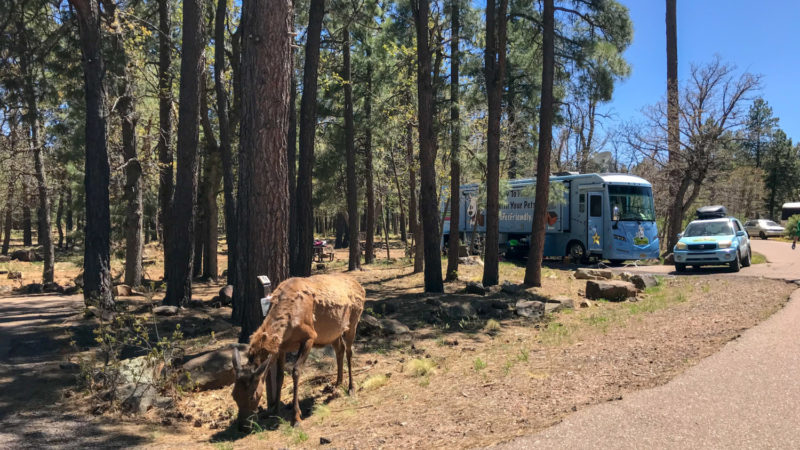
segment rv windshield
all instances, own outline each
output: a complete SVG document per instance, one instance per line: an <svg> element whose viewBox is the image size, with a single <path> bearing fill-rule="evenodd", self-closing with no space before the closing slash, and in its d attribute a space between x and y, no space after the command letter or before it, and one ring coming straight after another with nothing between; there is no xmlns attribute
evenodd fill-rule
<svg viewBox="0 0 800 450"><path fill-rule="evenodd" d="M649 186L610 185L608 188L612 216L613 218L616 209L619 220L626 221L654 221L655 217L652 190Z"/></svg>

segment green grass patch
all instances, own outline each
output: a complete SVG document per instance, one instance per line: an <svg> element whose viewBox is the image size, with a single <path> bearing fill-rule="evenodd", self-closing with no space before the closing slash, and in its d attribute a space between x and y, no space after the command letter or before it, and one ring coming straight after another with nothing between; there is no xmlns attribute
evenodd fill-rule
<svg viewBox="0 0 800 450"><path fill-rule="evenodd" d="M764 255L757 252L752 252L751 264L763 264L768 262L765 256Z"/></svg>
<svg viewBox="0 0 800 450"><path fill-rule="evenodd" d="M481 371L487 367L487 363L484 361L479 357L473 361L473 369L477 372Z"/></svg>

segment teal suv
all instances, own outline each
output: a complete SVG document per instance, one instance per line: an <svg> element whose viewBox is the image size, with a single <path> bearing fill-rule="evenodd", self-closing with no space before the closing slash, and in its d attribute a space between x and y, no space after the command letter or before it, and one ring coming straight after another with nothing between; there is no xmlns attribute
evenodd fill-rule
<svg viewBox="0 0 800 450"><path fill-rule="evenodd" d="M681 235L673 250L675 268L677 272L685 272L687 266L698 267L708 265L727 265L732 271L737 272L743 267L750 266L752 253L748 235L741 223L736 218L729 217L706 220L698 220L692 221Z"/></svg>

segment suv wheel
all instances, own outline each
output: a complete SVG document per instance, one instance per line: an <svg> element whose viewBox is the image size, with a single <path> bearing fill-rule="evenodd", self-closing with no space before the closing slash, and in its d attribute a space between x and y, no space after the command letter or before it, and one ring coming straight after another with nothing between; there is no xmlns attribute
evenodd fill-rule
<svg viewBox="0 0 800 450"><path fill-rule="evenodd" d="M762 231L759 233L759 237L763 240L767 240L768 238L769 237L765 234L766 233Z"/></svg>
<svg viewBox="0 0 800 450"><path fill-rule="evenodd" d="M748 246L748 250L745 258L743 259L741 264L743 267L747 267L751 266L752 255L752 251Z"/></svg>
<svg viewBox="0 0 800 450"><path fill-rule="evenodd" d="M729 263L730 268L732 272L739 272L741 267L741 261L739 253L738 254L738 250L735 256L735 259Z"/></svg>

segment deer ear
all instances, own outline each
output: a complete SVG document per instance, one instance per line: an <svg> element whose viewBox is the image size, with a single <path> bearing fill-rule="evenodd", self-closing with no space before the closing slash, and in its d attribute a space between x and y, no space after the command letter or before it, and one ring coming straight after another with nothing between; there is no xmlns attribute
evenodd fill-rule
<svg viewBox="0 0 800 450"><path fill-rule="evenodd" d="M240 353L238 348L239 347L234 345L233 350L233 363L235 371L238 374L242 370Z"/></svg>
<svg viewBox="0 0 800 450"><path fill-rule="evenodd" d="M273 356L271 353L267 358L256 370L253 375L256 376L260 376L267 368L270 364L272 360Z"/></svg>

